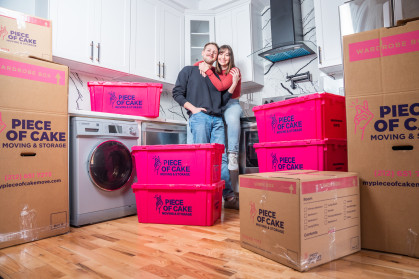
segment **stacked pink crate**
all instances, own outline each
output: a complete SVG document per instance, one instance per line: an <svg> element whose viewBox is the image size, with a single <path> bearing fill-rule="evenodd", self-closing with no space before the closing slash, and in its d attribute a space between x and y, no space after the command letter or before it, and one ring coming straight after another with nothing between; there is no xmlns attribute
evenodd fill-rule
<svg viewBox="0 0 419 279"><path fill-rule="evenodd" d="M333 171L347 171L347 154L346 131L345 100L343 96L326 93L316 93L300 97L259 106L253 108L256 118L258 130L259 143L254 145L258 157L259 171L264 172L299 169Z"/></svg>
<svg viewBox="0 0 419 279"><path fill-rule="evenodd" d="M91 106L92 111L122 114L155 118L159 116L160 97L162 90L162 84L156 83L121 82L91 81L87 83L90 92Z"/></svg>
<svg viewBox="0 0 419 279"><path fill-rule="evenodd" d="M222 192L225 183L221 178L221 169L222 155L224 151L224 145L218 144L196 144L188 145L167 145L133 146L132 153L136 168L138 182L132 185L136 198L139 222L148 223L176 224L210 226L221 216Z"/></svg>

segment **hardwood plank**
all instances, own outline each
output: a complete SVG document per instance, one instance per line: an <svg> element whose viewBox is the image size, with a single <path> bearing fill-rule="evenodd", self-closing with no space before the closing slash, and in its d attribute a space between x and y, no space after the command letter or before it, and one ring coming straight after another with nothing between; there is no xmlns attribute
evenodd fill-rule
<svg viewBox="0 0 419 279"><path fill-rule="evenodd" d="M164 278L190 279L195 278L241 278L328 279L332 278L347 279L379 279L419 278L419 259L403 256L364 250L304 272L299 272L245 249L240 246L240 225L239 212L234 210L223 210L221 220L214 225L206 227L162 224L140 224L136 216L131 216L101 223L71 229L70 233L8 248L0 249L0 276L4 278L143 278L151 279Z"/></svg>

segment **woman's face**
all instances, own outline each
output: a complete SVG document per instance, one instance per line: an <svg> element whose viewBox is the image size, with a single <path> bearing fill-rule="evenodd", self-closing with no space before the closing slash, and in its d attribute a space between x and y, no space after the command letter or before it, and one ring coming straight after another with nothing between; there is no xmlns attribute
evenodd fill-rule
<svg viewBox="0 0 419 279"><path fill-rule="evenodd" d="M228 66L228 65L230 61L230 54L228 50L226 49L221 49L218 56L218 63L222 66L220 67L224 67Z"/></svg>

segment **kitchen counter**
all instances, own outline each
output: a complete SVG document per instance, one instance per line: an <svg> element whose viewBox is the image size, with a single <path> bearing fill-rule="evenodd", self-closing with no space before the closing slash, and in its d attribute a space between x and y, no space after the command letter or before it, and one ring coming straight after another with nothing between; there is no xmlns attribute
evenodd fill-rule
<svg viewBox="0 0 419 279"><path fill-rule="evenodd" d="M128 115L100 112L83 110L79 110L77 111L69 112L69 116L85 117L113 119L120 120L143 122L141 121L151 122L172 123L179 124L185 124L188 122L185 120L176 120L163 118L157 117L159 118L151 118L139 116Z"/></svg>

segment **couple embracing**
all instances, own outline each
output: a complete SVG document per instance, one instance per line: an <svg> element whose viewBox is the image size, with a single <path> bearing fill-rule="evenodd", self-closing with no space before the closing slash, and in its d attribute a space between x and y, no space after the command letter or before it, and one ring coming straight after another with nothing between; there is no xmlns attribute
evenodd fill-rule
<svg viewBox="0 0 419 279"><path fill-rule="evenodd" d="M187 142L193 143L213 143L226 144L225 131L223 116L227 125L228 153L229 165L226 153L223 154L222 163L221 179L225 180L225 189L223 190L224 206L226 208L239 209L239 198L235 194L231 185L229 170L237 170L237 165L240 131L240 117L242 110L239 104L239 100L241 88L241 78L239 70L234 64L234 56L230 46L224 45L220 47L215 43L206 43L202 52L203 61L197 63L193 66L187 66L182 69L178 76L173 92L173 99L187 110L189 117L189 125L192 139ZM216 67L212 67L215 61Z"/></svg>

